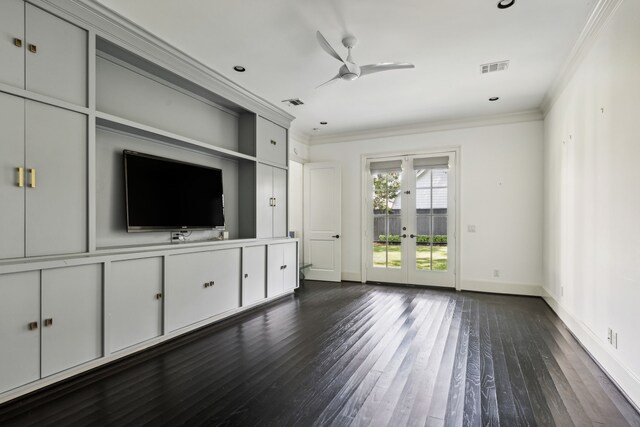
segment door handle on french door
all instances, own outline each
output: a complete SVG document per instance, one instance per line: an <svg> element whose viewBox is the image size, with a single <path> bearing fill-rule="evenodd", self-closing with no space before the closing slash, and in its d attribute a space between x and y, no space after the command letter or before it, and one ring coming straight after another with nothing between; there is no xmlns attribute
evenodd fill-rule
<svg viewBox="0 0 640 427"><path fill-rule="evenodd" d="M408 236L406 234L402 234L401 236L402 238L406 238Z"/></svg>
<svg viewBox="0 0 640 427"><path fill-rule="evenodd" d="M339 236L341 235L337 234L330 237L338 239L341 237Z"/></svg>
<svg viewBox="0 0 640 427"><path fill-rule="evenodd" d="M410 238L415 238L416 236L417 235L411 234L410 233Z"/></svg>

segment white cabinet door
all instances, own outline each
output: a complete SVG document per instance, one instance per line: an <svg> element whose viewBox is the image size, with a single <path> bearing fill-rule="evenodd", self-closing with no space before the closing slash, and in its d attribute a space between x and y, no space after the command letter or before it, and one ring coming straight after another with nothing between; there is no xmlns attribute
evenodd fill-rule
<svg viewBox="0 0 640 427"><path fill-rule="evenodd" d="M0 352L0 393L39 379L40 373L40 272L27 272L21 273L0 275L0 335L1 339Z"/></svg>
<svg viewBox="0 0 640 427"><path fill-rule="evenodd" d="M232 309L240 307L240 279L241 269L240 248L171 256L167 260L167 283L165 289L168 331L172 331L197 322Z"/></svg>
<svg viewBox="0 0 640 427"><path fill-rule="evenodd" d="M283 262L285 267L283 270L283 290L286 291L294 289L298 287L297 244L295 243L283 244Z"/></svg>
<svg viewBox="0 0 640 427"><path fill-rule="evenodd" d="M268 245L268 270L267 293L267 297L276 296L284 292L283 279L283 275L284 245L280 244Z"/></svg>
<svg viewBox="0 0 640 427"><path fill-rule="evenodd" d="M0 247L0 259L9 258L24 257L24 196L25 192L24 183L24 99L0 93L0 128L3 134L0 146L0 236L2 236L2 243ZM1 3L0 14L7 4ZM22 175L22 186L20 186L20 175ZM6 18L0 16L0 21ZM22 172L17 169L22 167ZM4 31L1 26L0 31ZM0 65L1 70L4 65ZM6 2L10 4L14 2Z"/></svg>
<svg viewBox="0 0 640 427"><path fill-rule="evenodd" d="M22 88L24 88L24 46L25 42L24 31L24 0L2 0L0 3L0 83L2 83ZM16 44L16 38L20 41L19 45Z"/></svg>
<svg viewBox="0 0 640 427"><path fill-rule="evenodd" d="M256 217L257 221L256 238L269 238L273 237L273 216L274 212L273 203L273 167L258 163L257 168L257 186Z"/></svg>
<svg viewBox="0 0 640 427"><path fill-rule="evenodd" d="M273 168L273 195L274 199L273 216L273 237L287 237L287 171L279 168Z"/></svg>
<svg viewBox="0 0 640 427"><path fill-rule="evenodd" d="M26 89L35 92L57 98L72 103L87 106L87 32L34 6L26 4L26 41L25 45L26 75Z"/></svg>
<svg viewBox="0 0 640 427"><path fill-rule="evenodd" d="M266 295L266 246L254 246L252 247L245 247L243 251L242 268L243 272L242 291L242 305L246 306L265 299Z"/></svg>
<svg viewBox="0 0 640 427"><path fill-rule="evenodd" d="M163 270L162 258L148 258L143 259L113 262L111 266L111 274L108 286L109 299L107 320L110 329L110 351L114 352L158 336L162 335L162 304Z"/></svg>
<svg viewBox="0 0 640 427"><path fill-rule="evenodd" d="M287 167L287 130L259 116L257 122L257 145L256 150L258 159L267 162L278 164Z"/></svg>
<svg viewBox="0 0 640 427"><path fill-rule="evenodd" d="M26 168L25 172L26 198L26 256L35 256L85 252L87 248L87 119L85 115L27 100L25 105L26 119Z"/></svg>
<svg viewBox="0 0 640 427"><path fill-rule="evenodd" d="M81 266L42 270L42 277L42 378L100 357L102 352L102 265Z"/></svg>

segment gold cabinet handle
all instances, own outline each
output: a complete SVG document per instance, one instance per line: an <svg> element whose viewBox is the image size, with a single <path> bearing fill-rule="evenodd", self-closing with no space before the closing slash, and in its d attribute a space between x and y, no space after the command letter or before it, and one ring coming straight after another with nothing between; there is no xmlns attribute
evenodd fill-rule
<svg viewBox="0 0 640 427"><path fill-rule="evenodd" d="M18 38L14 38L14 45L19 48L21 48L23 44L22 39Z"/></svg>
<svg viewBox="0 0 640 427"><path fill-rule="evenodd" d="M17 169L18 177L18 181L17 183L18 187L24 187L24 168L22 167L18 167Z"/></svg>
<svg viewBox="0 0 640 427"><path fill-rule="evenodd" d="M28 325L28 329L31 330L37 330L38 328L38 322L30 322Z"/></svg>
<svg viewBox="0 0 640 427"><path fill-rule="evenodd" d="M53 324L53 319L51 318L47 318L49 319L44 319L43 324L45 327L52 326Z"/></svg>
<svg viewBox="0 0 640 427"><path fill-rule="evenodd" d="M36 188L36 169L31 168L30 170L29 168L30 179L29 186L32 188Z"/></svg>
<svg viewBox="0 0 640 427"><path fill-rule="evenodd" d="M276 207L277 205L277 200L274 196L273 201L273 205L271 206Z"/></svg>
<svg viewBox="0 0 640 427"><path fill-rule="evenodd" d="M37 53L37 46L33 44L28 44L28 50L32 53Z"/></svg>

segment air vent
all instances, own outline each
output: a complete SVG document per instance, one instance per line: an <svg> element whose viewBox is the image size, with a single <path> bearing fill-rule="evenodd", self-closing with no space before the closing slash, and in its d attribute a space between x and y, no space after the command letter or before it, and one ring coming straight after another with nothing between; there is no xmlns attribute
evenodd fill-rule
<svg viewBox="0 0 640 427"><path fill-rule="evenodd" d="M498 62L486 64L481 65L481 73L484 74L494 72L507 70L509 65L509 61L500 61L502 62Z"/></svg>
<svg viewBox="0 0 640 427"><path fill-rule="evenodd" d="M295 99L289 99L281 101L285 103L286 103L290 106L296 106L303 105L304 103L304 102L297 98L293 98Z"/></svg>

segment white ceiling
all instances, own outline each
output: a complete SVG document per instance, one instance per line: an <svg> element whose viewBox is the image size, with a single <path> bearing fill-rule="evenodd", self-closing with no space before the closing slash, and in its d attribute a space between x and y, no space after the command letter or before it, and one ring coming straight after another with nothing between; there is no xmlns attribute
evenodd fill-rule
<svg viewBox="0 0 640 427"><path fill-rule="evenodd" d="M296 116L293 129L312 138L389 127L495 115L537 109L568 56L595 5L596 0L518 0L510 9L498 10L495 0L108 0L98 1L249 90ZM352 82L341 81L321 88L315 87L336 75L340 63L322 51L316 40L315 31L320 30L339 53L347 57L340 40L347 34L357 35L360 44L352 51L358 65L389 61L412 62L416 69L391 71L367 76ZM480 64L510 59L509 71L481 76ZM280 101L296 97L303 99L305 106L288 107ZM246 66L246 73L233 72L234 65ZM487 102L491 96L500 96L499 102ZM328 121L328 126L320 126L319 121Z"/></svg>

